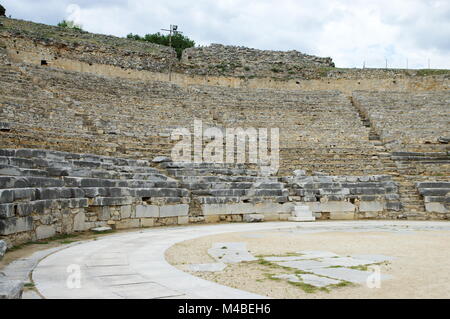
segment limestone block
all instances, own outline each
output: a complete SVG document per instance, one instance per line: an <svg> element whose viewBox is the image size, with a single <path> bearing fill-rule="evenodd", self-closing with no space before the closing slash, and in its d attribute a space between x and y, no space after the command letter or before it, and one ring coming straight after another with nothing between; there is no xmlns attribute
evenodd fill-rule
<svg viewBox="0 0 450 319"><path fill-rule="evenodd" d="M30 215L26 217L14 217L6 219L0 219L0 235L7 235L20 232L29 231L33 229L33 219Z"/></svg>
<svg viewBox="0 0 450 319"><path fill-rule="evenodd" d="M315 220L315 216L313 216L312 212L309 207L310 206L304 205L296 205L293 210L292 212L292 216L287 219L290 221L298 222L309 221L313 221Z"/></svg>
<svg viewBox="0 0 450 319"><path fill-rule="evenodd" d="M291 215L290 213L282 213L278 214L279 216L279 220L282 221L287 221Z"/></svg>
<svg viewBox="0 0 450 319"><path fill-rule="evenodd" d="M5 203L10 203L14 201L14 193L12 190L2 189L0 191L0 204Z"/></svg>
<svg viewBox="0 0 450 319"><path fill-rule="evenodd" d="M160 215L160 210L159 206L153 205L136 205L136 218L140 218L159 217Z"/></svg>
<svg viewBox="0 0 450 319"><path fill-rule="evenodd" d="M255 222L260 222L264 221L265 217L263 214L244 214L243 217L243 221L246 222L250 222L248 223Z"/></svg>
<svg viewBox="0 0 450 319"><path fill-rule="evenodd" d="M13 217L15 212L14 211L14 205L12 204L0 204L0 219L3 219Z"/></svg>
<svg viewBox="0 0 450 319"><path fill-rule="evenodd" d="M444 213L448 213L450 212L449 208L448 210L443 203L436 202L432 202L430 203L425 203L425 208L427 212Z"/></svg>
<svg viewBox="0 0 450 319"><path fill-rule="evenodd" d="M140 221L140 226L143 227L153 227L155 224L155 218L141 218Z"/></svg>
<svg viewBox="0 0 450 319"><path fill-rule="evenodd" d="M333 220L351 220L355 219L355 213L353 212L330 212L330 219Z"/></svg>
<svg viewBox="0 0 450 319"><path fill-rule="evenodd" d="M130 218L132 213L132 209L131 205L120 206L120 216L122 219L126 218Z"/></svg>
<svg viewBox="0 0 450 319"><path fill-rule="evenodd" d="M187 216L189 212L189 205L185 204L179 204L177 205L168 205L162 206L161 205L159 215L160 213L160 217L172 217L183 216Z"/></svg>
<svg viewBox="0 0 450 319"><path fill-rule="evenodd" d="M255 211L255 213L259 214L276 213L289 213L291 212L294 205L292 202L280 204L278 203L268 202L264 202L262 203L258 203L254 205Z"/></svg>
<svg viewBox="0 0 450 319"><path fill-rule="evenodd" d="M179 216L177 217L178 221L179 226L180 225L189 224L189 217L187 216Z"/></svg>
<svg viewBox="0 0 450 319"><path fill-rule="evenodd" d="M383 202L375 201L368 202L364 201L361 201L359 204L359 211L362 212L380 212L384 210L384 204Z"/></svg>
<svg viewBox="0 0 450 319"><path fill-rule="evenodd" d="M85 221L86 217L84 212L80 212L75 215L74 214L73 225L73 230L76 231L84 231L88 229Z"/></svg>
<svg viewBox="0 0 450 319"><path fill-rule="evenodd" d="M264 220L267 221L276 221L280 220L280 214L276 213L266 213L262 214L264 215Z"/></svg>
<svg viewBox="0 0 450 319"><path fill-rule="evenodd" d="M328 201L330 202L324 203L319 203L319 212L331 212L329 213L338 212L354 212L356 208L354 204L347 202L339 201L341 202Z"/></svg>
<svg viewBox="0 0 450 319"><path fill-rule="evenodd" d="M39 240L52 237L55 236L56 233L55 226L51 225L41 225L36 228L36 238Z"/></svg>
<svg viewBox="0 0 450 319"><path fill-rule="evenodd" d="M112 230L112 228L108 226L103 226L99 227L95 227L90 230L96 233L100 233Z"/></svg>
<svg viewBox="0 0 450 319"><path fill-rule="evenodd" d="M220 222L220 216L218 215L206 215L208 216L204 216L204 221L207 223L216 223Z"/></svg>
<svg viewBox="0 0 450 319"><path fill-rule="evenodd" d="M115 229L124 229L135 228L139 228L140 226L140 220L138 219L127 219L123 220L117 221L116 220Z"/></svg>
<svg viewBox="0 0 450 319"><path fill-rule="evenodd" d="M224 215L235 214L256 213L255 205L251 203L237 203L235 204L207 204L201 205L202 210L204 216L211 215Z"/></svg>
<svg viewBox="0 0 450 319"><path fill-rule="evenodd" d="M15 280L7 280L3 278L0 277L0 299L21 299L23 291L24 285L25 284L21 281Z"/></svg>
<svg viewBox="0 0 450 319"><path fill-rule="evenodd" d="M7 249L7 245L5 241L1 240L0 241L0 260L2 259L5 254Z"/></svg>
<svg viewBox="0 0 450 319"><path fill-rule="evenodd" d="M385 206L387 210L396 211L400 211L402 209L402 205L401 202L387 202L386 201Z"/></svg>
<svg viewBox="0 0 450 319"><path fill-rule="evenodd" d="M103 206L102 208L101 206L98 215L98 220L106 221L110 219L111 215L111 208L107 206Z"/></svg>

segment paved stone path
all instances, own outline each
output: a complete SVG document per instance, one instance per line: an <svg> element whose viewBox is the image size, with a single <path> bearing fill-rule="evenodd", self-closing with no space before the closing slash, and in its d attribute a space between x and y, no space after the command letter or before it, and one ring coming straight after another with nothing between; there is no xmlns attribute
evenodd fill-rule
<svg viewBox="0 0 450 319"><path fill-rule="evenodd" d="M141 230L135 232L116 234L89 241L77 243L58 249L52 249L36 253L40 261L36 264L34 255L26 259L33 261L27 270L20 270L24 273L32 270L32 278L39 293L46 298L264 298L261 296L217 284L191 275L175 268L165 260L164 253L170 247L179 242L199 237L222 233L273 230L278 229L282 231L293 229L304 232L333 230L337 228L344 231L350 231L356 227L363 227L365 231L408 226L411 229L448 229L448 223L441 222L349 221L347 222L326 222L304 223L276 222L256 224L230 224L156 228ZM69 288L67 283L77 286L76 274L79 269L81 275L80 288ZM7 266L3 271L7 273L13 270ZM15 265L21 264L20 259Z"/></svg>

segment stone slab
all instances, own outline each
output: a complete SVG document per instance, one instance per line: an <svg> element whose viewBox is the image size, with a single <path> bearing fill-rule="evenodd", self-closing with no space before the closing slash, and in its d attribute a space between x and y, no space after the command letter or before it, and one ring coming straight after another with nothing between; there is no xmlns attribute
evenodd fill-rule
<svg viewBox="0 0 450 319"><path fill-rule="evenodd" d="M339 257L337 258L325 258L319 259L322 261L332 265L333 266L350 267L368 265L373 264L373 261L369 260L357 259L349 257Z"/></svg>
<svg viewBox="0 0 450 319"><path fill-rule="evenodd" d="M137 205L136 208L136 218L144 218L155 217L159 217L159 207L155 205Z"/></svg>
<svg viewBox="0 0 450 319"><path fill-rule="evenodd" d="M208 249L208 254L218 261L224 263L238 263L244 261L253 261L258 259L249 253L246 247L246 243L236 242L232 242L230 243L214 243L212 248Z"/></svg>
<svg viewBox="0 0 450 319"><path fill-rule="evenodd" d="M23 291L24 284L22 281L16 280L7 280L3 278L0 277L0 299L21 299Z"/></svg>
<svg viewBox="0 0 450 319"><path fill-rule="evenodd" d="M112 228L107 226L102 226L104 227L100 227L92 228L91 231L98 233L104 232L112 230Z"/></svg>
<svg viewBox="0 0 450 319"><path fill-rule="evenodd" d="M331 264L324 262L313 260L294 260L296 261L291 261L277 262L277 264L283 267L287 267L297 269L303 271L310 271L314 269L320 268L324 268L332 266Z"/></svg>
<svg viewBox="0 0 450 319"><path fill-rule="evenodd" d="M306 284L312 285L312 286L320 288L341 283L341 281L339 280L314 275L310 274L301 274L297 276Z"/></svg>
<svg viewBox="0 0 450 319"><path fill-rule="evenodd" d="M161 206L160 209L159 213L160 217L173 217L184 216L188 216L189 210L189 205L187 204L180 204L176 205L169 205Z"/></svg>
<svg viewBox="0 0 450 319"><path fill-rule="evenodd" d="M374 272L368 271L364 271L346 268L316 268L311 270L315 274L319 275L333 278L359 284L366 283L368 279ZM385 279L389 279L392 277L388 275L381 275L381 280Z"/></svg>
<svg viewBox="0 0 450 319"><path fill-rule="evenodd" d="M243 217L243 221L246 222L252 223L253 222L263 222L265 217L264 216L263 214L244 214Z"/></svg>

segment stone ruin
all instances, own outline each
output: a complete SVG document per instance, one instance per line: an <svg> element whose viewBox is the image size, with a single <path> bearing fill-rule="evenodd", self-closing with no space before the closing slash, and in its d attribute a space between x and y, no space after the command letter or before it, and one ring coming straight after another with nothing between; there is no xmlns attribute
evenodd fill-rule
<svg viewBox="0 0 450 319"><path fill-rule="evenodd" d="M306 206L316 220L371 219L449 219L450 171L448 109L450 99L448 75L420 77L414 73L403 74L399 71L366 71L343 70L334 68L331 59L308 56L295 51L285 52L266 51L217 45L186 50L180 62L170 48L129 40L2 18L5 27L0 30L0 237L8 246L101 227L119 229L179 224L252 221L289 220L296 206ZM206 127L280 128L280 169L276 175L264 176L256 164L182 163L169 159L174 142L169 137L173 128L191 126L195 119L201 119ZM220 73L215 66L241 63L237 68L254 70L253 76L261 76L250 86L240 86L235 83L237 71ZM291 89L289 71L296 72L296 67L313 71L316 80L300 79L302 86ZM336 87L322 68L344 77L347 87ZM185 76L181 85L168 82L166 72L169 64L173 64L175 77ZM276 87L264 77L283 64ZM365 83L369 90L354 90ZM230 83L225 87L209 80ZM373 83L374 73L382 80Z"/></svg>

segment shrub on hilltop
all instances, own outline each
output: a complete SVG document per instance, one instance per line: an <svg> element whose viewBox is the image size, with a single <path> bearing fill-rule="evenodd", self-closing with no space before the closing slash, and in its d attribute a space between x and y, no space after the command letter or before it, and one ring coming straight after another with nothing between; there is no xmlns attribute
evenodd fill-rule
<svg viewBox="0 0 450 319"><path fill-rule="evenodd" d="M60 22L56 25L59 27L67 29L72 29L80 31L83 31L81 27L81 25L75 24L75 22L67 20L64 20Z"/></svg>
<svg viewBox="0 0 450 319"><path fill-rule="evenodd" d="M182 51L187 48L194 47L195 43L194 41L185 36L180 33L175 33L177 34L173 35L172 34L171 45L175 50L177 54L178 59L181 59ZM164 35L158 32L153 34L147 34L144 36L140 36L136 34L129 33L126 38L142 41L158 44L162 45L169 46L169 35Z"/></svg>

